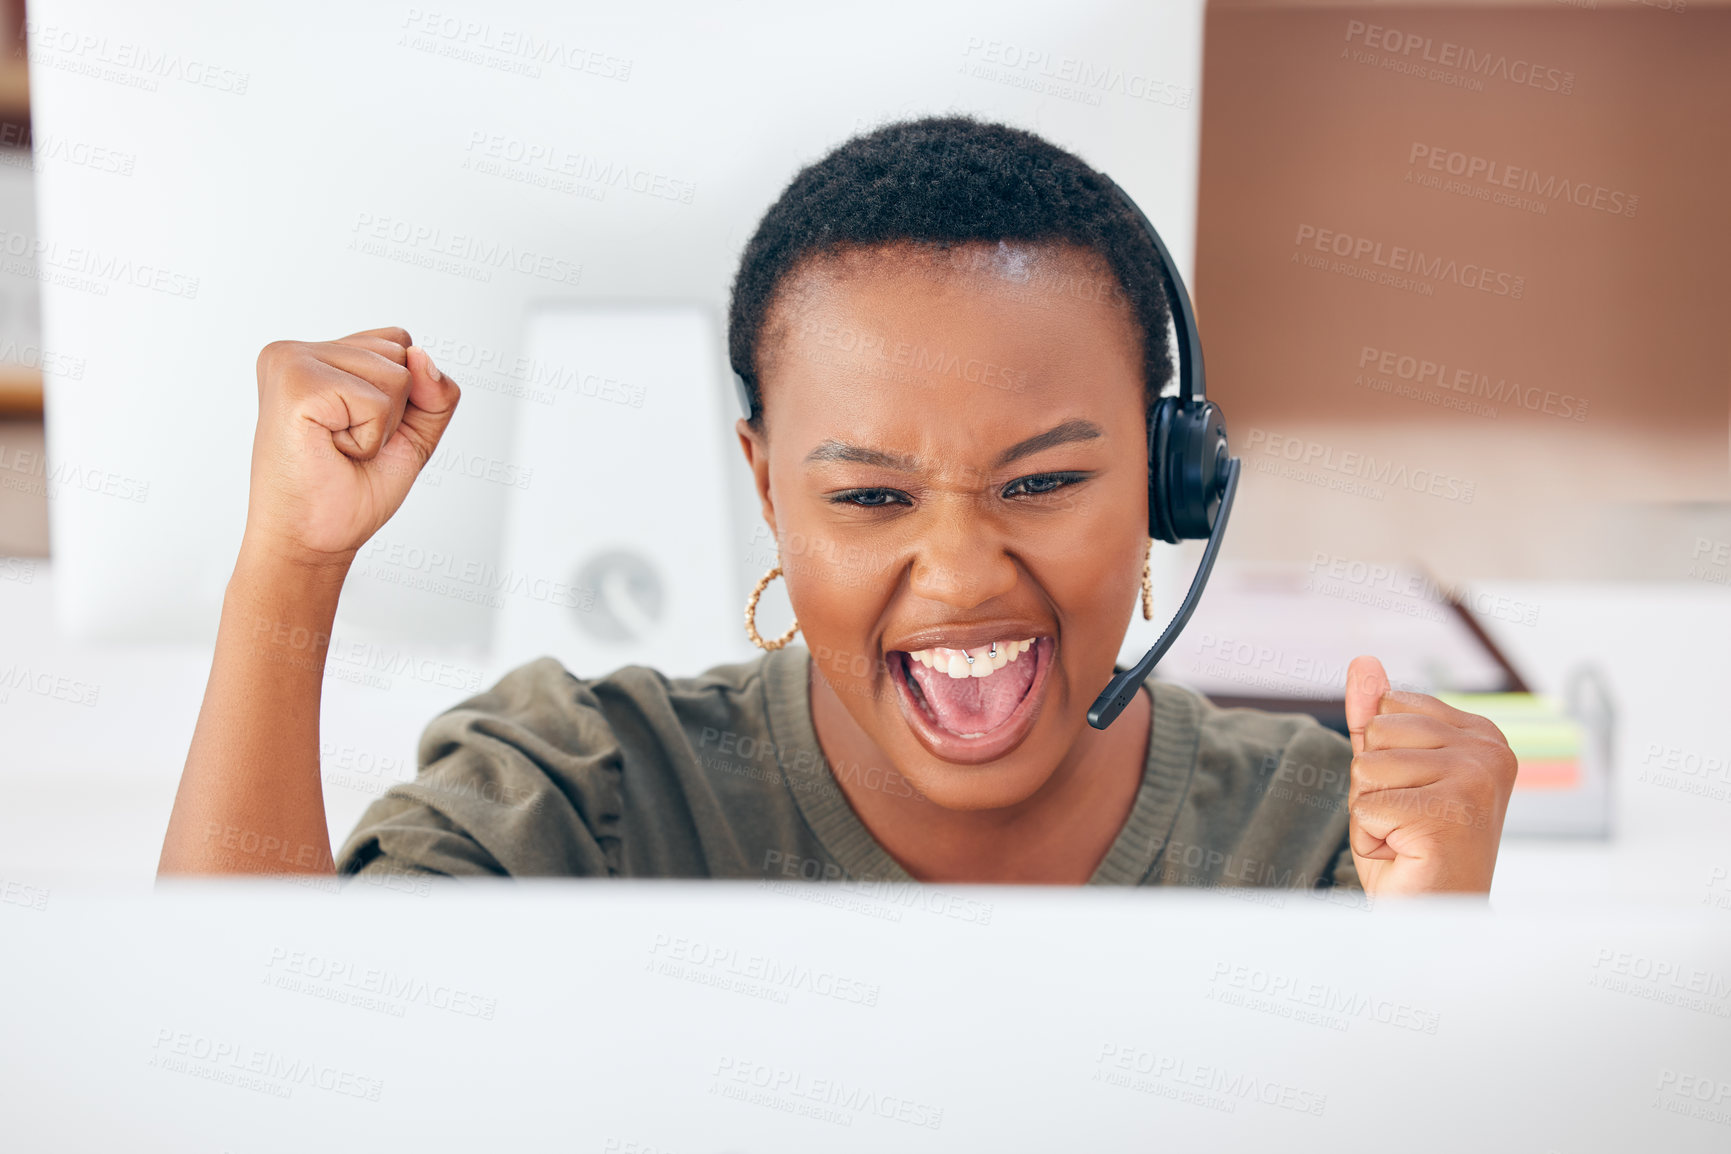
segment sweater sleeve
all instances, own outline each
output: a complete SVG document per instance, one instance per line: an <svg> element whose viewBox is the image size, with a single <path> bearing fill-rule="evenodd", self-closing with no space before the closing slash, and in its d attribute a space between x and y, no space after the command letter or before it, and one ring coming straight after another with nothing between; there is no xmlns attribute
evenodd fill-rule
<svg viewBox="0 0 1731 1154"><path fill-rule="evenodd" d="M337 855L338 874L410 873L455 876L612 876L619 872L622 760L617 738L588 685L551 658L542 658L511 671L490 688L431 720L418 743L418 773L414 781L396 784L368 807Z"/></svg>
<svg viewBox="0 0 1731 1154"><path fill-rule="evenodd" d="M1219 706L1192 690L1180 691L1197 701L1199 738L1194 775L1177 818L1160 880L1166 884L1275 887L1311 889L1358 888L1358 880L1347 841L1351 742L1306 714Z"/></svg>
<svg viewBox="0 0 1731 1154"><path fill-rule="evenodd" d="M1338 887L1362 891L1362 884L1358 874L1349 841L1343 839L1334 861L1330 874L1333 884Z"/></svg>

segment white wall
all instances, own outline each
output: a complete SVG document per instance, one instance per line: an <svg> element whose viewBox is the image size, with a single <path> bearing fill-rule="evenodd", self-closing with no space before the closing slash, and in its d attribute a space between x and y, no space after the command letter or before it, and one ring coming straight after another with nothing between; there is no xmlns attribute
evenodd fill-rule
<svg viewBox="0 0 1731 1154"><path fill-rule="evenodd" d="M35 0L29 31L36 140L66 139L132 158L125 173L99 163L46 165L37 173L45 346L84 358L82 380L48 374L49 451L55 467L102 471L112 491L68 488L52 505L57 624L69 635L100 640L210 640L243 524L258 349L274 338L328 339L381 324L404 324L465 387L464 408L445 439L456 451L531 469L513 456L511 378L478 362L516 358L525 305L539 298L698 301L722 314L741 246L791 174L845 138L882 120L956 109L1038 130L1113 175L1146 208L1188 276L1194 244L1202 2L888 3L856 8L790 3L577 6L520 0L431 8L322 0L238 11L211 0L134 5L113 0ZM497 558L508 486L458 478L414 493L391 526L397 535L464 557ZM477 169L493 139L660 178L662 194L582 182L560 191ZM484 646L491 611L433 595L406 593L389 625L405 639ZM734 556L715 559L744 598L755 509L742 461L726 474L737 516ZM503 245L544 264L545 276L460 257L428 270L437 245L468 252ZM523 73L525 39L559 46L576 68L545 60ZM377 221L429 240L356 247ZM673 493L639 489L645 508L669 507ZM1161 584L1186 580L1163 547ZM728 421L714 431L738 462Z"/></svg>

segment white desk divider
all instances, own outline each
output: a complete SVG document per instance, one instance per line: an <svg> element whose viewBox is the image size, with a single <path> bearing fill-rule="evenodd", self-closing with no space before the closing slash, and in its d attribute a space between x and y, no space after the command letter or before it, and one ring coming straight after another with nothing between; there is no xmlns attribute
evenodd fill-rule
<svg viewBox="0 0 1731 1154"><path fill-rule="evenodd" d="M524 352L535 378L557 395L552 405L520 405L513 454L528 481L508 495L501 570L504 578L493 655L505 667L551 654L580 676L600 676L624 664L646 664L672 675L692 675L721 661L739 631L740 602L729 573L713 563L734 551L726 490L717 480L742 463L721 456L733 417L715 321L705 307L561 304L533 309L526 323Z"/></svg>

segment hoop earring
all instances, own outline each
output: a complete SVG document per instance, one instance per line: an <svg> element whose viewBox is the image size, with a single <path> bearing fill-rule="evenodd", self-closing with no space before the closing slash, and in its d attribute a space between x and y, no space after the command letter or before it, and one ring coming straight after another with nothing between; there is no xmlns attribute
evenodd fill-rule
<svg viewBox="0 0 1731 1154"><path fill-rule="evenodd" d="M759 648L768 651L778 650L791 642L799 628L797 619L782 637L773 641L766 641L759 633L755 624L755 613L760 597L769 584L777 577L782 575L783 571L779 563L758 581L746 604L744 617L745 629L749 640Z"/></svg>
<svg viewBox="0 0 1731 1154"><path fill-rule="evenodd" d="M1153 541L1150 537L1141 577L1141 602L1142 614L1145 620L1153 620L1153 612L1151 578L1151 554Z"/></svg>

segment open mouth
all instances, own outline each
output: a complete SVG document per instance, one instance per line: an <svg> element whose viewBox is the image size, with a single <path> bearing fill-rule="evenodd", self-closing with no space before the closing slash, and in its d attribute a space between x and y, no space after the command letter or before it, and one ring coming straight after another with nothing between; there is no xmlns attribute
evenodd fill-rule
<svg viewBox="0 0 1731 1154"><path fill-rule="evenodd" d="M886 655L904 716L925 745L938 755L951 760L974 762L997 757L1019 743L1033 723L1052 661L1053 641L1049 636L1000 641L974 650L929 649L911 652L896 650Z"/></svg>

